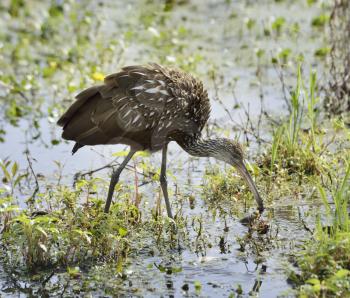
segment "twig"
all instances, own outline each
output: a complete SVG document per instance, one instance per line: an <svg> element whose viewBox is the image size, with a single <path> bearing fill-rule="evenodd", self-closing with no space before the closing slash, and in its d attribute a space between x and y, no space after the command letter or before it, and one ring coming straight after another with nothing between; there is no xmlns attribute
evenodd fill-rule
<svg viewBox="0 0 350 298"><path fill-rule="evenodd" d="M55 274L55 270L53 270L42 282L42 286L46 286L45 285L54 275Z"/></svg>
<svg viewBox="0 0 350 298"><path fill-rule="evenodd" d="M40 188L39 185L37 177L33 169L32 165L32 161L30 159L29 155L29 151L27 148L25 151L27 161L31 172L34 178L35 184L35 188L31 196L28 200L28 202L30 202L34 203L36 194L37 194Z"/></svg>
<svg viewBox="0 0 350 298"><path fill-rule="evenodd" d="M305 230L311 234L313 237L314 232L307 226L303 218L302 217L300 209L300 207L298 207L298 215L299 219Z"/></svg>
<svg viewBox="0 0 350 298"><path fill-rule="evenodd" d="M274 63L274 69L275 69L277 73L282 86L283 98L287 106L289 113L293 112L292 111L292 108L287 96L285 80L284 79L284 74L282 70L278 70L277 66Z"/></svg>
<svg viewBox="0 0 350 298"><path fill-rule="evenodd" d="M325 144L322 149L319 153L319 157L321 157L325 152L330 145L333 144L334 141L336 137L336 134L334 134L330 141Z"/></svg>
<svg viewBox="0 0 350 298"><path fill-rule="evenodd" d="M84 178L86 176L90 176L95 173L107 168L113 168L115 165L112 164L115 163L117 159L117 158L115 159L106 165L89 171L87 172L81 173L79 172L76 174L74 179L77 180L79 178Z"/></svg>
<svg viewBox="0 0 350 298"><path fill-rule="evenodd" d="M106 165L92 170L87 172L81 173L79 172L75 174L74 181L76 182L79 178L83 178L86 176L90 176L95 173L108 168L113 168L116 166L120 165L120 163L116 163L117 158L115 159ZM134 172L136 171L136 173L145 177L146 178L152 178L150 177L154 175L157 173L153 172L149 172L149 175L147 175L142 172L135 170L133 166L127 165L125 168L126 170Z"/></svg>
<svg viewBox="0 0 350 298"><path fill-rule="evenodd" d="M273 125L280 126L282 125L282 122L275 119L271 116L269 114L265 109L264 112L263 111L265 118L266 116L266 119L270 121Z"/></svg>
<svg viewBox="0 0 350 298"><path fill-rule="evenodd" d="M229 110L222 101L219 97L218 86L216 81L216 77L214 72L212 79L213 81L215 95L214 99L220 104L226 113L229 117L231 121L234 121L232 116Z"/></svg>

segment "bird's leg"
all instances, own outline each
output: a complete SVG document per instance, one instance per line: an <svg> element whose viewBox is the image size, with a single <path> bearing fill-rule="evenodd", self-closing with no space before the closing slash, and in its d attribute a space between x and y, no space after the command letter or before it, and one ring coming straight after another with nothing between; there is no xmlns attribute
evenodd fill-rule
<svg viewBox="0 0 350 298"><path fill-rule="evenodd" d="M104 212L108 214L109 210L111 204L114 191L115 187L119 180L119 177L122 171L135 153L136 151L131 150L128 154L124 160L120 165L118 169L113 171L110 182L108 194L105 206Z"/></svg>
<svg viewBox="0 0 350 298"><path fill-rule="evenodd" d="M162 160L160 176L160 182L164 197L166 205L167 213L169 218L173 219L173 217L169 200L167 186L166 168L167 156L167 144L165 144L162 151Z"/></svg>

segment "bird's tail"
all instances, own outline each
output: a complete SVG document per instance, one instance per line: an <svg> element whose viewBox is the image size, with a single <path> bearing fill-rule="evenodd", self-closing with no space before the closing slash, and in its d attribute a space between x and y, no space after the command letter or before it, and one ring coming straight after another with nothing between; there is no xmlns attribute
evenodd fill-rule
<svg viewBox="0 0 350 298"><path fill-rule="evenodd" d="M75 152L76 153L80 148L84 146L84 145L77 142L77 144L76 142L72 150L72 154L73 156Z"/></svg>

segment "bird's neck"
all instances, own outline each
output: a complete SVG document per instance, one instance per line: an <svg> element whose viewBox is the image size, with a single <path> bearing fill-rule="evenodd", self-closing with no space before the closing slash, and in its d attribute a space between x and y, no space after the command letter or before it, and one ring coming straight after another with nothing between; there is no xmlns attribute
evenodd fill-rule
<svg viewBox="0 0 350 298"><path fill-rule="evenodd" d="M188 136L184 138L177 142L186 152L193 156L200 157L215 157L216 152L215 147L216 140L207 139L203 139L201 135L197 135L193 136Z"/></svg>

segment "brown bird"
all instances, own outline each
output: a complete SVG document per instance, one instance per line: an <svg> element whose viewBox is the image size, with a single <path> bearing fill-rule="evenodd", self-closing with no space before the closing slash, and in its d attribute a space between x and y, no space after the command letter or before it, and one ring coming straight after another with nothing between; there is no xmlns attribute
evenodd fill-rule
<svg viewBox="0 0 350 298"><path fill-rule="evenodd" d="M76 100L68 109L57 122L63 129L62 138L76 142L72 150L73 154L80 148L86 145L111 144L125 144L130 146L130 151L117 170L113 171L105 207L105 212L109 211L115 187L118 182L120 174L136 151L146 150L152 152L162 150L162 160L160 178L160 183L164 195L168 217L173 218L168 195L166 174L167 146L170 141L175 141L187 152L191 155L201 157L213 157L236 167L247 183L255 198L260 212L264 210L263 202L251 177L244 163L244 156L242 148L238 143L225 138L213 139L203 139L201 133L209 117L210 111L210 104L207 92L203 89L203 84L192 76L179 70L168 68L153 63L145 66L138 65L124 67L120 72L107 76L104 80L104 84L88 88L76 96Z"/></svg>

